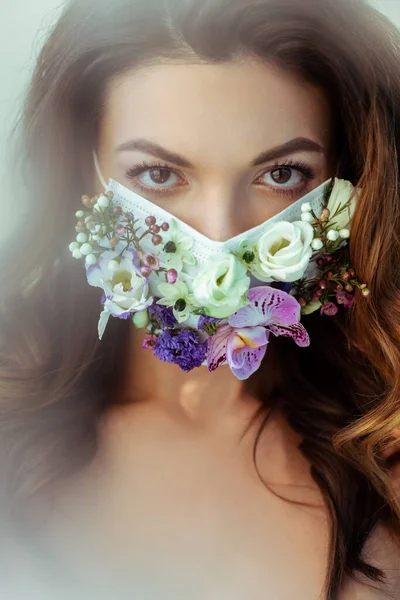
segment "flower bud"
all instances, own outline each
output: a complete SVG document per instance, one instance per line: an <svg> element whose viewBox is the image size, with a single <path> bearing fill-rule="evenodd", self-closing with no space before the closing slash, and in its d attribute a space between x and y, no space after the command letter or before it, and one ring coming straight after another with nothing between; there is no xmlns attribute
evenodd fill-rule
<svg viewBox="0 0 400 600"><path fill-rule="evenodd" d="M92 253L92 247L89 243L85 243L81 246L80 250L81 254L85 256L86 256Z"/></svg>
<svg viewBox="0 0 400 600"><path fill-rule="evenodd" d="M78 242L74 241L69 244L69 249L71 252L71 253L75 250L80 248L80 244L79 246Z"/></svg>
<svg viewBox="0 0 400 600"><path fill-rule="evenodd" d="M81 259L82 257L82 255L79 249L75 249L72 253L72 256L76 259Z"/></svg>
<svg viewBox="0 0 400 600"><path fill-rule="evenodd" d="M140 329L144 328L148 325L149 321L148 310L144 310L142 311L135 312L132 319L135 326Z"/></svg>
<svg viewBox="0 0 400 600"><path fill-rule="evenodd" d="M301 211L302 213L311 212L312 208L310 203L309 202L305 202L301 207Z"/></svg>
<svg viewBox="0 0 400 600"><path fill-rule="evenodd" d="M84 212L80 210L76 212L75 215L78 219L80 219L84 217Z"/></svg>
<svg viewBox="0 0 400 600"><path fill-rule="evenodd" d="M339 236L339 234L336 230L332 229L328 231L327 235L327 239L334 242L338 240Z"/></svg>
<svg viewBox="0 0 400 600"><path fill-rule="evenodd" d="M86 256L86 258L85 262L87 266L89 266L95 264L97 261L97 259L95 255L94 254L90 254Z"/></svg>
<svg viewBox="0 0 400 600"><path fill-rule="evenodd" d="M85 226L82 221L78 221L77 226L76 224L75 229L78 233L83 232L86 230Z"/></svg>
<svg viewBox="0 0 400 600"><path fill-rule="evenodd" d="M151 226L153 226L156 222L156 218L153 216L147 216L145 220L145 224L150 227Z"/></svg>
<svg viewBox="0 0 400 600"><path fill-rule="evenodd" d="M96 204L102 208L106 208L109 206L110 202L110 200L105 195L101 195Z"/></svg>
<svg viewBox="0 0 400 600"><path fill-rule="evenodd" d="M314 219L314 218L310 212L303 212L301 215L301 220L304 222L312 223Z"/></svg>
<svg viewBox="0 0 400 600"><path fill-rule="evenodd" d="M170 227L168 223L166 222L165 222L161 225L161 229L166 232L167 231L168 231Z"/></svg>
<svg viewBox="0 0 400 600"><path fill-rule="evenodd" d="M112 200L114 196L114 193L110 190L106 192L105 193L104 195L110 200Z"/></svg>
<svg viewBox="0 0 400 600"><path fill-rule="evenodd" d="M86 242L88 241L88 237L85 233L81 232L80 231L76 237L77 242L81 243L81 244Z"/></svg>
<svg viewBox="0 0 400 600"><path fill-rule="evenodd" d="M153 235L152 238L152 242L154 246L161 244L162 242L163 241L161 236L159 235Z"/></svg>
<svg viewBox="0 0 400 600"><path fill-rule="evenodd" d="M166 273L166 275L165 275L167 283L172 284L176 283L178 276L178 274L176 270L174 269L169 269Z"/></svg>
<svg viewBox="0 0 400 600"><path fill-rule="evenodd" d="M330 211L328 208L324 208L321 213L320 217L320 221L324 222L328 221L328 220L330 216Z"/></svg>
<svg viewBox="0 0 400 600"><path fill-rule="evenodd" d="M370 291L367 287L363 289L362 290L362 294L364 297L368 297L370 295Z"/></svg>
<svg viewBox="0 0 400 600"><path fill-rule="evenodd" d="M322 249L324 246L323 241L319 238L314 238L311 244L312 249L317 251ZM318 266L322 266L324 265L320 265Z"/></svg>
<svg viewBox="0 0 400 600"><path fill-rule="evenodd" d="M341 229L339 232L339 236L343 239L348 239L350 236L350 231L347 229Z"/></svg>

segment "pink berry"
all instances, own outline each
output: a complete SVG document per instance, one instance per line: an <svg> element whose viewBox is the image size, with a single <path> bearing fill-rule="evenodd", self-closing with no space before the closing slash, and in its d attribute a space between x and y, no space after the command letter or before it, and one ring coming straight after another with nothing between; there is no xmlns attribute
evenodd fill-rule
<svg viewBox="0 0 400 600"><path fill-rule="evenodd" d="M154 225L156 222L156 218L153 216L148 216L145 220L145 224L150 227Z"/></svg>
<svg viewBox="0 0 400 600"><path fill-rule="evenodd" d="M157 234L158 233L160 232L160 226L159 226L155 224L155 225L152 226L151 229L152 232Z"/></svg>
<svg viewBox="0 0 400 600"><path fill-rule="evenodd" d="M163 241L161 236L159 235L153 235L152 238L152 242L154 246L161 244L162 242Z"/></svg>
<svg viewBox="0 0 400 600"><path fill-rule="evenodd" d="M166 279L167 283L172 284L174 284L177 280L178 274L176 270L174 269L169 269L166 273Z"/></svg>
<svg viewBox="0 0 400 600"><path fill-rule="evenodd" d="M165 222L161 225L161 229L166 232L167 231L168 231L170 227L168 223L166 222Z"/></svg>

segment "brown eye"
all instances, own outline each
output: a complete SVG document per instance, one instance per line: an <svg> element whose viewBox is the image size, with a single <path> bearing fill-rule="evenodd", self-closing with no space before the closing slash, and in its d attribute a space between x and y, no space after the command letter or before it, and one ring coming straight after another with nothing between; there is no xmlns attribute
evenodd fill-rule
<svg viewBox="0 0 400 600"><path fill-rule="evenodd" d="M286 183L290 180L292 174L292 170L289 168L280 168L270 172L271 176L275 183L281 184Z"/></svg>
<svg viewBox="0 0 400 600"><path fill-rule="evenodd" d="M168 169L164 168L154 168L149 170L149 175L152 181L157 184L163 184L167 182L169 178L171 173Z"/></svg>

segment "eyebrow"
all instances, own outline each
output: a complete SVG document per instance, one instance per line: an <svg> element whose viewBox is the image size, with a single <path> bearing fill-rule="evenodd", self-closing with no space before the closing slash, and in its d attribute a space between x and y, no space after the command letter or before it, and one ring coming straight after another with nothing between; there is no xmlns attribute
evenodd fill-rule
<svg viewBox="0 0 400 600"><path fill-rule="evenodd" d="M136 139L123 143L116 148L115 152L134 151L140 151L151 155L184 168L194 168L194 166L185 158L169 150L154 142L144 139ZM257 166L271 160L280 158L297 151L302 151L323 153L324 149L320 144L308 138L301 137L297 137L283 144L262 152L253 161L250 166Z"/></svg>

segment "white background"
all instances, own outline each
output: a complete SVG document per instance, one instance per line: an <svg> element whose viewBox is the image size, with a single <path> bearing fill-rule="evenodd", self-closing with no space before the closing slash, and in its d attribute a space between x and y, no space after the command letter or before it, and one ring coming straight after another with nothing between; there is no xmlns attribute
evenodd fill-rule
<svg viewBox="0 0 400 600"><path fill-rule="evenodd" d="M27 86L38 53L45 40L49 29L55 21L64 3L62 0L0 0L0 7L2 39L2 51L0 55L0 181L2 193L0 202L1 206L7 205L10 186L8 165L7 165L9 142L8 138ZM370 0L370 3L386 14L400 27L400 0ZM0 234L7 234L7 223L4 218L0 218Z"/></svg>

